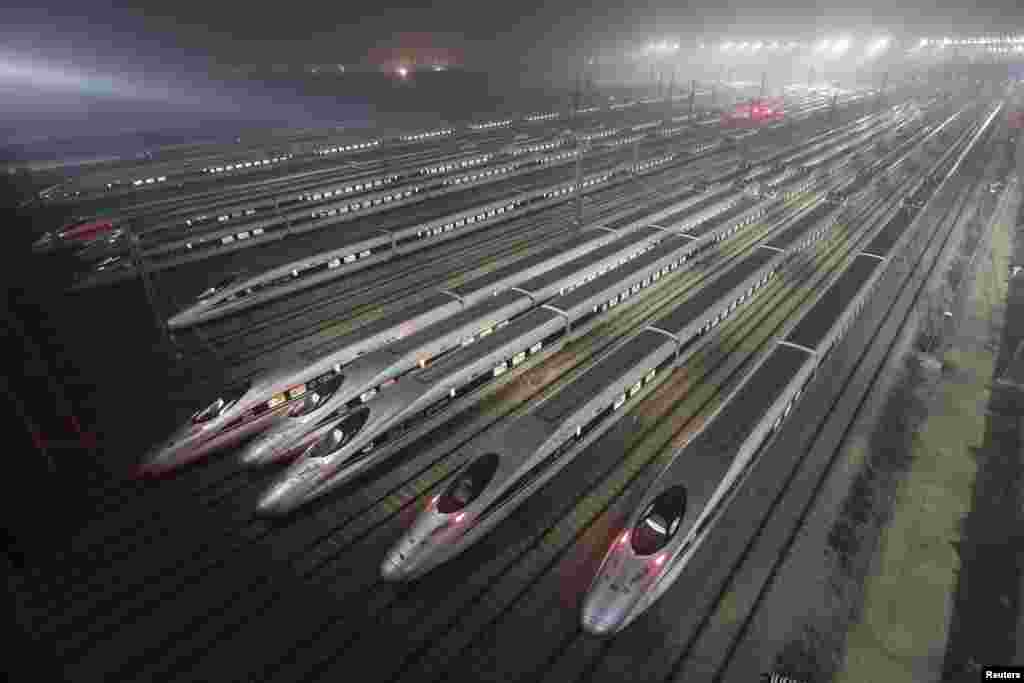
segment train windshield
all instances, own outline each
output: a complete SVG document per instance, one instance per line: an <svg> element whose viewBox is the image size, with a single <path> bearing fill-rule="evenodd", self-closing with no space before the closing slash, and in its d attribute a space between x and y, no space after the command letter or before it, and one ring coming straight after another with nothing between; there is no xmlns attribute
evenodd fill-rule
<svg viewBox="0 0 1024 683"><path fill-rule="evenodd" d="M350 413L343 419L325 436L320 439L310 450L308 454L309 458L323 458L329 456L339 450L347 443L362 429L369 417L369 408L362 407Z"/></svg>
<svg viewBox="0 0 1024 683"><path fill-rule="evenodd" d="M335 393L344 381L345 376L339 372L336 376L324 382L308 393L302 402L289 413L290 417L297 418L308 414L323 406L328 399Z"/></svg>
<svg viewBox="0 0 1024 683"><path fill-rule="evenodd" d="M440 513L449 514L464 508L479 496L493 477L499 463L499 456L495 453L489 453L479 458L457 475L439 499L437 507Z"/></svg>
<svg viewBox="0 0 1024 683"><path fill-rule="evenodd" d="M669 542L679 528L686 506L686 492L684 486L674 486L661 493L651 504L640 518L631 535L631 540L634 551L639 555L649 555L659 551Z"/></svg>
<svg viewBox="0 0 1024 683"><path fill-rule="evenodd" d="M221 415L226 410L236 403L251 387L251 382L246 383L230 389L208 406L194 414L191 419L192 424L201 424L207 422Z"/></svg>
<svg viewBox="0 0 1024 683"><path fill-rule="evenodd" d="M241 280L243 276L243 273L235 273L207 289L197 296L197 300L201 301L209 298L218 292Z"/></svg>

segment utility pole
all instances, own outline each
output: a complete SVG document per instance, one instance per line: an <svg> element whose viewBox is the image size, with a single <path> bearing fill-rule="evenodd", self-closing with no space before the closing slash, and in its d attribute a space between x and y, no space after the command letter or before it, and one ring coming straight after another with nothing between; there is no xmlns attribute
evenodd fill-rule
<svg viewBox="0 0 1024 683"><path fill-rule="evenodd" d="M126 224L130 251L134 266L142 281L145 296L156 326L166 350L173 353L180 361L181 355L176 346L174 339L161 315L158 307L152 275L148 268L147 262L139 247L139 237L132 227Z"/></svg>
<svg viewBox="0 0 1024 683"><path fill-rule="evenodd" d="M665 114L664 121L666 125L671 120L672 106L672 101L675 78L675 71L674 68L670 75L670 79L667 94L665 105Z"/></svg>
<svg viewBox="0 0 1024 683"><path fill-rule="evenodd" d="M582 176L583 158L587 149L587 143L577 145L578 152L576 162L575 185L576 198L575 211L575 222L577 226L583 226L583 205Z"/></svg>
<svg viewBox="0 0 1024 683"><path fill-rule="evenodd" d="M580 107L580 73L577 72L571 107L571 124L573 129L576 130L577 117L577 113Z"/></svg>
<svg viewBox="0 0 1024 683"><path fill-rule="evenodd" d="M881 86L879 91L878 100L878 106L880 110L885 104L885 92L887 84L888 78L888 70L883 75Z"/></svg>
<svg viewBox="0 0 1024 683"><path fill-rule="evenodd" d="M724 84L726 72L726 68L724 65L719 72L717 81L717 85L724 87ZM713 87L711 95L711 102L713 109L716 105L717 93L717 89Z"/></svg>
<svg viewBox="0 0 1024 683"><path fill-rule="evenodd" d="M577 151L574 192L576 192L576 215L575 220L577 225L582 225L582 206L581 202L582 192L582 164L584 153L584 144L581 140L578 126L573 126L575 147ZM575 113L579 108L581 72L577 71L576 84L574 92L574 119Z"/></svg>
<svg viewBox="0 0 1024 683"><path fill-rule="evenodd" d="M815 70L813 66L809 67L808 80L808 88L812 88L815 74Z"/></svg>
<svg viewBox="0 0 1024 683"><path fill-rule="evenodd" d="M764 100L766 89L766 79L767 75L766 72L762 72L762 75L760 91L760 100Z"/></svg>
<svg viewBox="0 0 1024 683"><path fill-rule="evenodd" d="M691 80L691 86L689 100L689 115L691 124L694 116L695 100L696 80Z"/></svg>
<svg viewBox="0 0 1024 683"><path fill-rule="evenodd" d="M834 125L837 112L837 105L838 93L835 93L832 100L830 114L830 124Z"/></svg>

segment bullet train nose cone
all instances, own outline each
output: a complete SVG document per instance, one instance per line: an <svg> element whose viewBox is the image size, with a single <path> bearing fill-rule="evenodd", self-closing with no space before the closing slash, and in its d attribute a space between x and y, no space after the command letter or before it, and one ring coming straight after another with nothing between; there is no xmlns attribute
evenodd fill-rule
<svg viewBox="0 0 1024 683"><path fill-rule="evenodd" d="M283 454L281 446L285 435L279 434L263 439L258 439L244 448L239 456L240 463L246 466L255 467L263 466L279 460Z"/></svg>
<svg viewBox="0 0 1024 683"><path fill-rule="evenodd" d="M256 512L259 516L276 517L287 515L298 507L302 499L292 487L285 482L274 486L258 501Z"/></svg>
<svg viewBox="0 0 1024 683"><path fill-rule="evenodd" d="M180 439L172 437L165 443L150 450L141 460L136 467L133 473L136 478L150 478L160 476L186 463L191 452L192 440L185 438Z"/></svg>
<svg viewBox="0 0 1024 683"><path fill-rule="evenodd" d="M410 580L416 577L417 573L416 571L418 564L410 554L411 549L404 551L397 549L392 549L382 563L380 569L380 575L382 579L386 581L397 582Z"/></svg>
<svg viewBox="0 0 1024 683"><path fill-rule="evenodd" d="M136 480L155 479L160 477L170 471L170 468L154 463L142 463L132 468L130 472L129 477Z"/></svg>
<svg viewBox="0 0 1024 683"><path fill-rule="evenodd" d="M170 330L178 330L187 326L191 316L184 313L180 313L170 317L167 321L167 325Z"/></svg>
<svg viewBox="0 0 1024 683"><path fill-rule="evenodd" d="M407 576L405 565L396 554L389 554L382 563L380 569L380 575L383 580L387 581L396 582L404 580Z"/></svg>
<svg viewBox="0 0 1024 683"><path fill-rule="evenodd" d="M581 613L581 628L592 635L603 637L611 636L618 632L626 625L632 601L631 596L623 594L611 593L607 591L600 591L586 596Z"/></svg>

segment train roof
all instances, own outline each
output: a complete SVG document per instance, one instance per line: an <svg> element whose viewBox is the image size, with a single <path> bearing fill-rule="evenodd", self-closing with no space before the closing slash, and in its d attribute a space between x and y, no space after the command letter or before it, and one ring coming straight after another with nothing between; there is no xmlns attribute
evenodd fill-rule
<svg viewBox="0 0 1024 683"><path fill-rule="evenodd" d="M501 310L517 301L525 299L525 295L519 292L511 291L505 291L461 311L436 323L427 325L397 342L382 349L398 355L410 352L436 338L456 333L463 327L479 319L494 316L493 325L503 321Z"/></svg>
<svg viewBox="0 0 1024 683"><path fill-rule="evenodd" d="M760 203L759 199L748 196L740 198L737 204L706 220L688 230L689 234L700 237L710 233Z"/></svg>
<svg viewBox="0 0 1024 683"><path fill-rule="evenodd" d="M901 211L894 219L889 221L887 225L876 235L863 251L879 256L886 257L892 249L901 236L913 217L905 212Z"/></svg>
<svg viewBox="0 0 1024 683"><path fill-rule="evenodd" d="M764 245L779 249L786 250L806 234L809 229L816 223L833 211L834 207L826 203L822 203L817 206L767 241Z"/></svg>
<svg viewBox="0 0 1024 683"><path fill-rule="evenodd" d="M608 238L609 234L602 230L589 229L584 231L575 233L561 240L556 244L535 254L513 262L496 270L451 289L452 292L460 296L467 296L481 290L485 290L498 284L507 279L557 256L569 247L580 246L588 242L597 241Z"/></svg>
<svg viewBox="0 0 1024 683"><path fill-rule="evenodd" d="M673 343L666 336L650 331L644 331L606 356L577 379L542 404L537 411L537 415L548 423L554 424L559 423L570 413L603 391L609 382L614 381L641 359L663 345Z"/></svg>
<svg viewBox="0 0 1024 683"><path fill-rule="evenodd" d="M669 195L652 204L646 205L638 210L632 211L625 215L613 220L604 222L605 226L617 229L643 219L652 214L668 207L675 203L685 201L690 198L699 194L701 194L693 188Z"/></svg>
<svg viewBox="0 0 1024 683"><path fill-rule="evenodd" d="M786 337L786 341L811 349L817 349L832 327L864 285L882 262L876 258L859 254L845 271L815 304Z"/></svg>
<svg viewBox="0 0 1024 683"><path fill-rule="evenodd" d="M727 293L764 266L776 256L777 252L758 248L734 267L690 297L670 313L651 323L652 327L658 328L670 333L679 333L689 325L698 320Z"/></svg>
<svg viewBox="0 0 1024 683"><path fill-rule="evenodd" d="M661 481L668 485L680 483L686 486L691 506L701 510L721 482L732 463L738 449L764 417L767 410L779 397L810 356L805 351L784 345L776 345L761 365L734 391L720 411L705 428L697 433L666 471Z"/></svg>
<svg viewBox="0 0 1024 683"><path fill-rule="evenodd" d="M441 381L446 377L494 353L503 346L534 329L555 319L561 320L561 316L549 309L536 309L522 316L500 330L477 341L468 348L444 358L415 375L416 379L425 384L433 384Z"/></svg>
<svg viewBox="0 0 1024 683"><path fill-rule="evenodd" d="M424 315L441 306L448 305L458 305L457 301L447 294L435 293L420 302L393 312L348 332L302 351L299 355L311 362L317 360L325 354L341 348L347 345L403 324L414 318Z"/></svg>
<svg viewBox="0 0 1024 683"><path fill-rule="evenodd" d="M687 207L674 212L655 221L656 224L667 229L671 229L676 225L683 222L696 213L711 205L716 201L724 199L733 190L728 190L705 197ZM692 196L696 197L698 193L694 192Z"/></svg>
<svg viewBox="0 0 1024 683"><path fill-rule="evenodd" d="M671 235L647 252L641 255L621 268L610 271L599 277L550 302L551 305L561 310L568 310L592 297L596 294L610 287L610 282L622 282L634 271L645 268L692 241L692 239L681 235Z"/></svg>
<svg viewBox="0 0 1024 683"><path fill-rule="evenodd" d="M560 280L564 279L580 269L613 256L627 248L641 244L656 235L665 235L663 231L654 228L644 227L597 249L532 278L520 284L519 287L526 291L533 291L542 289Z"/></svg>

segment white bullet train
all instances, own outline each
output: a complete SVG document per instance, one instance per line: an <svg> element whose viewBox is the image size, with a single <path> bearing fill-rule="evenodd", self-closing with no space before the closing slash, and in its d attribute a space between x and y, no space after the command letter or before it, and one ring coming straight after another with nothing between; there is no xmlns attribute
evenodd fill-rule
<svg viewBox="0 0 1024 683"><path fill-rule="evenodd" d="M805 271L811 268L807 259L790 260L795 256L778 247L757 248L736 272L723 275L718 287L705 288L597 363L575 382L525 410L516 420L493 427L466 446L464 455L469 464L460 469L389 551L381 564L381 576L390 581L415 579L464 551L510 514L615 422L615 415L653 389L659 378L690 356L695 342L752 299L782 268ZM650 501L641 520L634 523L654 532L664 528L663 536L678 532L688 492L669 488ZM805 245L820 238L828 231L824 223L833 224L843 203L824 200L793 224L790 242ZM659 537L643 531L635 539L638 550L657 568L669 560L657 552ZM868 179L857 172L835 184L840 191L867 192ZM876 198L870 210L876 210L883 201ZM768 396L773 392L759 392L751 395Z"/></svg>
<svg viewBox="0 0 1024 683"><path fill-rule="evenodd" d="M609 243L616 238L615 232L598 227L585 233L576 246L567 252L547 250L528 269L520 262L500 271L500 282L485 278L449 292L439 292L421 303L375 322L333 344L333 350L326 352L316 349L300 355L293 361L237 386L226 388L218 398L196 413L167 439L148 452L134 472L137 477L159 476L227 447L238 443L266 429L283 418L300 403L305 404L308 391L319 395L311 409L320 411L325 393L335 394L338 388L332 383L346 365L363 355L407 337L416 331L456 314L494 294L508 289L565 259L575 257ZM714 193L725 183L747 172L734 169L720 177L699 186L701 193ZM680 200L646 217L653 222L678 211L680 206L692 203L693 197L685 194ZM861 131L875 116L864 116L847 125L850 130ZM798 149L816 145L835 130L794 146ZM770 165L785 155L792 153L792 149L766 156L762 162ZM640 216L619 231L640 228L646 222Z"/></svg>
<svg viewBox="0 0 1024 683"><path fill-rule="evenodd" d="M991 121L991 117L979 129L967 129L955 145L949 147L929 176L917 182L907 199L840 274L738 386L729 399L678 452L647 491L627 523L623 532L613 541L584 598L580 617L583 630L598 636L614 635L632 623L672 587L765 451L781 425L828 356L867 303L891 256L898 254L913 232L909 229L920 210L937 189L939 176L949 179Z"/></svg>
<svg viewBox="0 0 1024 683"><path fill-rule="evenodd" d="M395 344L437 323L452 318L517 286L523 281L606 246L644 226L642 220L636 220L617 229L594 226L584 231L570 243L561 244L509 265L450 291L440 291L420 303L387 316L337 340L327 352L315 349L300 355L293 361L247 382L227 389L207 407L197 412L180 428L145 456L135 472L138 477L159 476L213 452L238 443L266 429L292 411L304 412L300 405L316 410L328 403L324 395L338 393L339 372L355 360L391 344ZM669 214L679 205L692 201L695 195L711 194L714 186L701 185L699 191L689 188L660 202L652 215L659 217ZM361 385L366 385L382 371L363 378ZM348 385L356 383L357 378L350 375ZM373 387L369 387L356 392L357 397ZM354 396L349 395L342 404L349 402Z"/></svg>
<svg viewBox="0 0 1024 683"><path fill-rule="evenodd" d="M607 267L591 272L584 270L560 282L578 280L576 285L488 336L469 349L433 364L427 370L411 374L352 417L356 404L327 406L319 413L303 411L304 421L281 421L266 438L256 442L246 456L259 460L277 459L296 446L305 449L298 462L280 476L260 501L258 508L262 514L283 515L354 477L393 454L395 445L413 428L444 408L448 400L468 393L576 329L667 274L692 262L694 257L767 214L775 213L799 191L809 191L815 182L805 177L788 183L789 190L773 200L743 204L717 224L711 225L698 238L700 212L676 223L667 218L660 221L677 235L629 256L638 268L625 265L611 273ZM785 236L770 241L758 257L733 270L721 283L744 280L765 261L783 252L804 250L828 231L829 223L792 242ZM817 209L800 214L802 220L812 221L834 211L835 202L825 200ZM846 183L847 190L857 183L866 184L864 177ZM304 435L299 442L291 436L304 430ZM373 364L383 368L394 360ZM837 163L837 170L846 166L845 160ZM379 354L388 357L388 349ZM540 284L533 291L544 290Z"/></svg>

